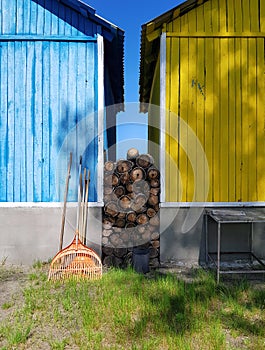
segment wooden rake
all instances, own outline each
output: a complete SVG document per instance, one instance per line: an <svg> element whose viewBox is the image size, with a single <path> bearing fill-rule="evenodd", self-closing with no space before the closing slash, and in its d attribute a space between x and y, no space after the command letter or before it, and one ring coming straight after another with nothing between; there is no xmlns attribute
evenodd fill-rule
<svg viewBox="0 0 265 350"><path fill-rule="evenodd" d="M83 194L82 185L82 176L81 172L82 166L82 157L80 157L79 172L78 201L77 215L75 235L71 244L57 253L51 263L49 271L48 279L53 281L60 280L65 280L70 278L77 279L91 279L93 280L102 278L102 266L101 259L94 250L86 246L81 241L79 235L80 228L82 228L83 241L85 239L86 217L87 219L86 211L82 208L82 223L80 217L81 197L85 198L85 207L87 210L88 186L89 179L88 181L84 175L85 187L85 194Z"/></svg>

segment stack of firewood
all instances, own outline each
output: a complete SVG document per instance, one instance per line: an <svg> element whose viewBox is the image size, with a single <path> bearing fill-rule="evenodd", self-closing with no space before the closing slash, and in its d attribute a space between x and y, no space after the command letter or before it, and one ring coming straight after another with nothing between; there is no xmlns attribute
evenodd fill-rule
<svg viewBox="0 0 265 350"><path fill-rule="evenodd" d="M131 263L132 252L134 247L149 249L150 266L157 267L159 264L159 256L160 240L159 227L160 223L159 212L160 174L158 169L154 164L153 156L146 154L139 155L138 149L132 148L127 151L127 159L121 159L116 162L109 161L105 162L104 169L104 202L103 219L102 242L102 259L104 265L120 267L127 266Z"/></svg>

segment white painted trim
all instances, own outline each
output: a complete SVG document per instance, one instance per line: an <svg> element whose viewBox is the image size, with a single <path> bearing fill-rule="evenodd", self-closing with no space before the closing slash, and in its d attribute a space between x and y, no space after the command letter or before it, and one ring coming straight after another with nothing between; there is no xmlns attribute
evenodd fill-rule
<svg viewBox="0 0 265 350"><path fill-rule="evenodd" d="M0 202L0 208L59 208L63 207L63 202ZM96 207L100 207L100 208L104 206L104 202L88 202L88 206L89 208ZM77 207L78 203L76 202L68 202L66 207L72 208Z"/></svg>
<svg viewBox="0 0 265 350"><path fill-rule="evenodd" d="M166 167L165 157L166 147L165 138L166 132L165 134L166 120L166 34L167 33L163 32L160 37L160 162L161 184L161 190L160 197L162 202L165 202L165 176L166 170L165 165Z"/></svg>
<svg viewBox="0 0 265 350"><path fill-rule="evenodd" d="M104 127L104 70L104 45L103 36L98 35L97 39L98 55L98 164L97 171L98 175L97 182L97 196L98 202L103 202L103 178L104 156L104 133L103 135Z"/></svg>
<svg viewBox="0 0 265 350"><path fill-rule="evenodd" d="M160 205L161 208L176 208L183 207L181 208L190 207L265 207L265 202L161 202Z"/></svg>

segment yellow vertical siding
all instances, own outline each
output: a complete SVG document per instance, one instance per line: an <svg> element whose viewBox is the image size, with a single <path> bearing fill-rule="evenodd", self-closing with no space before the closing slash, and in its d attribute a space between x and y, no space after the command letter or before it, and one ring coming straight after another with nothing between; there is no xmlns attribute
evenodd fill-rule
<svg viewBox="0 0 265 350"><path fill-rule="evenodd" d="M186 122L195 133L205 151L210 175L209 192L206 200L212 202L242 202L265 201L265 136L264 131L265 117L264 50L264 37L254 33L265 33L265 1L251 0L210 0L174 20L167 27L168 34L167 43L167 109L172 112L167 115L166 127L169 135L166 140L166 152L172 157L167 159L166 168L166 201L201 201L196 195L195 180L199 172L199 149L195 150L196 156L191 162L188 155L191 150L189 135L185 127L179 128L178 118ZM181 176L176 176L176 165ZM202 192L207 185L202 181Z"/></svg>

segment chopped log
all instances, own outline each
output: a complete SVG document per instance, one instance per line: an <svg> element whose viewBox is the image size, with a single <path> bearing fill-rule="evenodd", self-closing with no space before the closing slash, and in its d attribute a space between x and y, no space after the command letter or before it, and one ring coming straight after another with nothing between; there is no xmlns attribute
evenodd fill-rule
<svg viewBox="0 0 265 350"><path fill-rule="evenodd" d="M104 246L102 248L102 253L105 255L112 255L114 250L112 247Z"/></svg>
<svg viewBox="0 0 265 350"><path fill-rule="evenodd" d="M115 223L115 219L111 217L104 217L103 219L103 223L102 225L105 230L107 230L111 229L114 223Z"/></svg>
<svg viewBox="0 0 265 350"><path fill-rule="evenodd" d="M110 229L105 229L102 231L102 235L105 237L108 237L114 232Z"/></svg>
<svg viewBox="0 0 265 350"><path fill-rule="evenodd" d="M112 201L108 203L107 203L104 208L106 214L110 215L112 217L116 217L118 215L119 211L119 209L117 203L113 201Z"/></svg>
<svg viewBox="0 0 265 350"><path fill-rule="evenodd" d="M158 169L154 166L153 166L149 168L147 172L147 178L150 180L155 179L159 179L160 177L160 173Z"/></svg>
<svg viewBox="0 0 265 350"><path fill-rule="evenodd" d="M156 249L160 247L160 243L159 240L153 240L155 241L151 241L152 247Z"/></svg>
<svg viewBox="0 0 265 350"><path fill-rule="evenodd" d="M126 218L126 212L121 212L123 211L119 212L118 216L117 217L117 218L124 219Z"/></svg>
<svg viewBox="0 0 265 350"><path fill-rule="evenodd" d="M123 218L117 218L115 222L115 226L119 228L121 228L125 227L126 223L125 219Z"/></svg>
<svg viewBox="0 0 265 350"><path fill-rule="evenodd" d="M157 213L154 208L149 207L147 210L147 216L150 218L154 217Z"/></svg>
<svg viewBox="0 0 265 350"><path fill-rule="evenodd" d="M112 247L121 247L123 242L122 241L120 237L120 234L117 234L116 233L112 234L109 238L109 242L110 241Z"/></svg>
<svg viewBox="0 0 265 350"><path fill-rule="evenodd" d="M131 206L132 210L136 211L141 209L145 205L147 201L147 197L143 194L138 194L132 201Z"/></svg>
<svg viewBox="0 0 265 350"><path fill-rule="evenodd" d="M154 258L158 257L159 254L157 249L152 247L150 248L149 249L149 255L151 259Z"/></svg>
<svg viewBox="0 0 265 350"><path fill-rule="evenodd" d="M138 149L134 148L130 148L127 152L127 160L131 160L131 161L136 159L139 155L139 153Z"/></svg>
<svg viewBox="0 0 265 350"><path fill-rule="evenodd" d="M107 195L111 195L113 191L112 186L104 186L104 194Z"/></svg>
<svg viewBox="0 0 265 350"><path fill-rule="evenodd" d="M132 222L128 222L125 227L126 230L128 231L132 231L136 226L136 224Z"/></svg>
<svg viewBox="0 0 265 350"><path fill-rule="evenodd" d="M151 238L152 241L159 240L160 235L158 231L154 231L153 233L152 231Z"/></svg>
<svg viewBox="0 0 265 350"><path fill-rule="evenodd" d="M108 187L111 187L112 185L112 174L108 174L108 175L104 177L104 185Z"/></svg>
<svg viewBox="0 0 265 350"><path fill-rule="evenodd" d="M127 172L128 172L132 169L133 163L131 161L125 160L119 160L117 163L116 168L117 172L121 174Z"/></svg>
<svg viewBox="0 0 265 350"><path fill-rule="evenodd" d="M132 182L144 180L146 176L144 169L140 167L135 167L130 173L130 178Z"/></svg>
<svg viewBox="0 0 265 350"><path fill-rule="evenodd" d="M127 253L127 249L125 248L114 248L114 252L113 250L115 256L119 258L121 258Z"/></svg>
<svg viewBox="0 0 265 350"><path fill-rule="evenodd" d="M160 192L160 188L159 187L155 188L153 187L151 188L150 189L150 194L157 196L158 196Z"/></svg>
<svg viewBox="0 0 265 350"><path fill-rule="evenodd" d="M108 246L110 243L108 237L102 237L102 245L104 246Z"/></svg>
<svg viewBox="0 0 265 350"><path fill-rule="evenodd" d="M113 191L117 198L118 198L124 195L125 193L125 188L122 186L117 186Z"/></svg>
<svg viewBox="0 0 265 350"><path fill-rule="evenodd" d="M115 167L115 163L112 161L108 161L106 162L105 162L104 166L104 170L107 172L113 172Z"/></svg>
<svg viewBox="0 0 265 350"><path fill-rule="evenodd" d="M159 202L159 197L152 194L150 194L148 201L149 204L153 206L158 204Z"/></svg>
<svg viewBox="0 0 265 350"><path fill-rule="evenodd" d="M154 164L154 160L152 156L149 154L143 154L139 155L136 159L136 164L140 167L144 168L145 169L149 167Z"/></svg>
<svg viewBox="0 0 265 350"><path fill-rule="evenodd" d="M150 221L150 225L155 226L159 226L160 222L159 215L155 215L157 216L151 217L149 223Z"/></svg>
<svg viewBox="0 0 265 350"><path fill-rule="evenodd" d="M119 204L121 208L126 210L130 208L131 204L131 199L126 195L122 196L121 196L119 200Z"/></svg>
<svg viewBox="0 0 265 350"><path fill-rule="evenodd" d="M129 192L133 192L133 184L129 182L129 183L126 184L126 190Z"/></svg>
<svg viewBox="0 0 265 350"><path fill-rule="evenodd" d="M158 179L153 179L151 180L150 181L150 186L155 188L160 187L160 180Z"/></svg>
<svg viewBox="0 0 265 350"><path fill-rule="evenodd" d="M132 222L133 224L136 220L137 215L136 212L132 211L130 211L127 213L126 220L128 222Z"/></svg>
<svg viewBox="0 0 265 350"><path fill-rule="evenodd" d="M122 265L122 259L117 257L113 255L108 255L110 256L106 256L103 260L103 265L109 267L121 267Z"/></svg>
<svg viewBox="0 0 265 350"><path fill-rule="evenodd" d="M126 172L120 175L120 182L122 185L126 185L126 184L130 183L130 176L129 172Z"/></svg>
<svg viewBox="0 0 265 350"><path fill-rule="evenodd" d="M159 259L157 258L151 258L149 261L149 265L152 267L156 268L159 267L160 263L159 264Z"/></svg>
<svg viewBox="0 0 265 350"><path fill-rule="evenodd" d="M118 175L116 174L112 174L112 185L113 187L118 186L120 180Z"/></svg>
<svg viewBox="0 0 265 350"><path fill-rule="evenodd" d="M147 215L145 214L139 214L136 219L136 222L140 225L144 225L148 223L149 219Z"/></svg>
<svg viewBox="0 0 265 350"><path fill-rule="evenodd" d="M133 192L136 193L141 193L148 197L150 192L150 186L148 182L143 180L139 181L137 181L133 183Z"/></svg>
<svg viewBox="0 0 265 350"><path fill-rule="evenodd" d="M147 211L147 207L146 206L142 206L142 207L136 210L136 214L146 213Z"/></svg>

